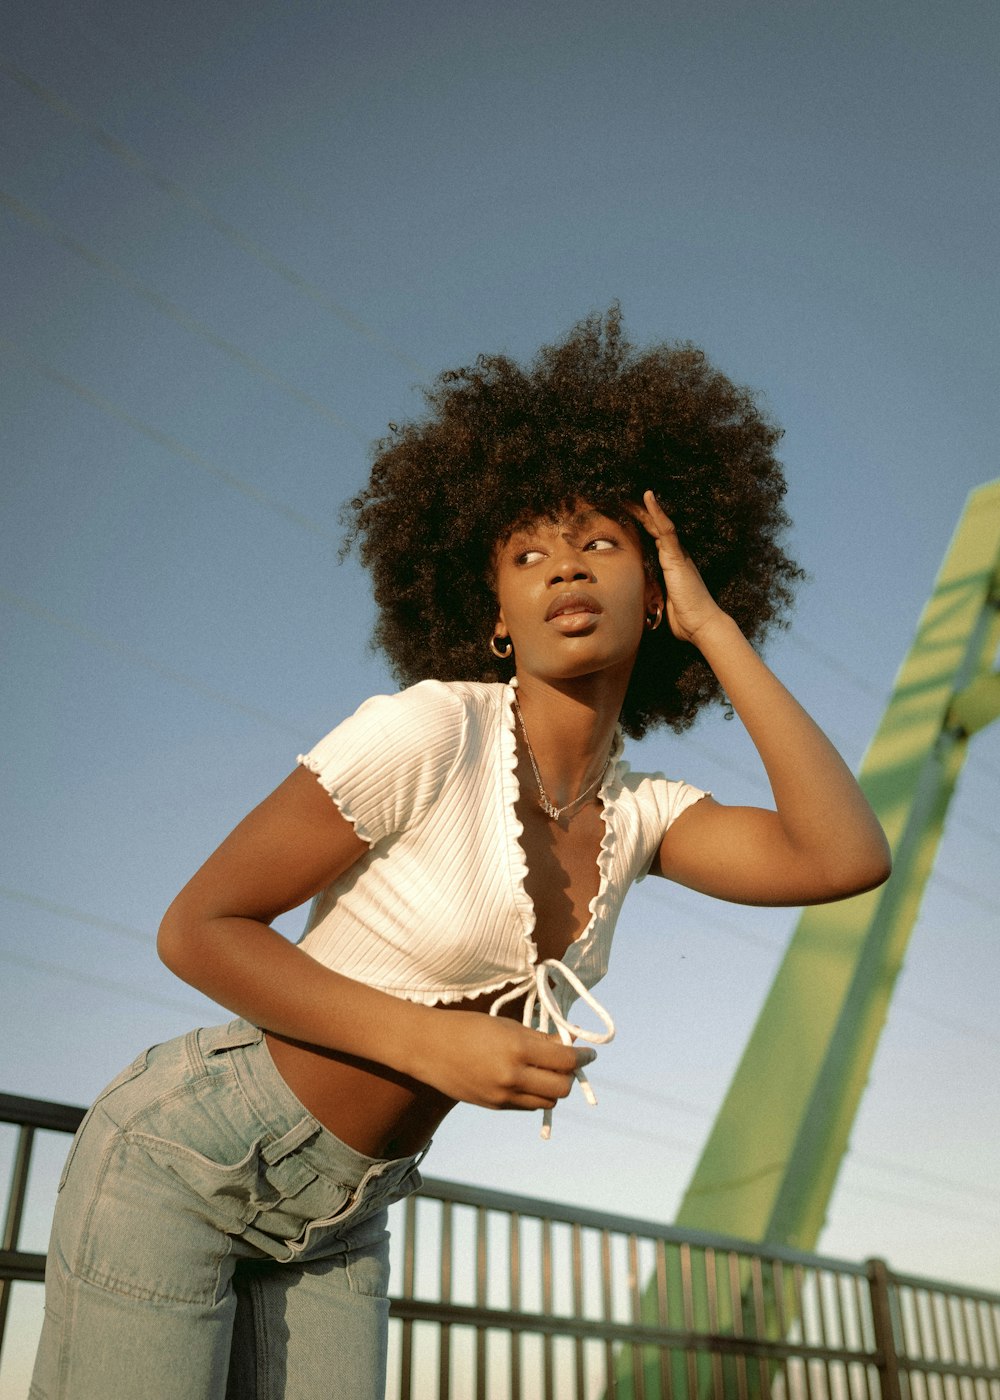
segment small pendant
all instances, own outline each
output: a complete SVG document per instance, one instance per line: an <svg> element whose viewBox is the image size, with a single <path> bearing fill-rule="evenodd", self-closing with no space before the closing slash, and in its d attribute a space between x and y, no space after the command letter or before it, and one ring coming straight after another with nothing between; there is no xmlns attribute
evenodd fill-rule
<svg viewBox="0 0 1000 1400"><path fill-rule="evenodd" d="M539 798L539 807L552 819L557 821L563 810L554 806L548 798L543 793Z"/></svg>

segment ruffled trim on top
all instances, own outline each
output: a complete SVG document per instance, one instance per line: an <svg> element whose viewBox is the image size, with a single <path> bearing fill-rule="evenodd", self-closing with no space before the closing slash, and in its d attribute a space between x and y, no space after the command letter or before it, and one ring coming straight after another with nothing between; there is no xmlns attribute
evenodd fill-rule
<svg viewBox="0 0 1000 1400"><path fill-rule="evenodd" d="M590 940L602 911L611 880L615 846L617 838L618 797L621 789L622 773L628 766L621 761L624 745L621 726L617 725L606 772L598 793L601 802L604 831L597 858L599 881L598 889L588 906L590 917L587 927L566 951L563 958L568 958L573 948Z"/></svg>
<svg viewBox="0 0 1000 1400"><path fill-rule="evenodd" d="M509 847L509 862L514 888L515 903L521 916L530 965L537 964L537 948L534 941L535 919L534 906L524 887L528 872L525 854L520 839L524 830L514 810L520 794L517 778L516 721L513 704L517 678L513 677L507 684L501 704L501 741L502 775L505 821ZM620 792L622 776L629 766L621 760L625 745L620 724L616 729L611 748L608 765L598 792L604 829L596 863L599 877L598 890L587 906L590 917L586 926L563 953L563 959L572 961L574 949L582 949L592 938L611 880L616 835L617 799Z"/></svg>
<svg viewBox="0 0 1000 1400"><path fill-rule="evenodd" d="M483 985L458 988L448 988L402 987L381 985L372 981L365 982L367 985L397 998L427 1006L448 1005L467 1000L473 1000L514 987L522 979L520 974L507 974L500 979Z"/></svg>
<svg viewBox="0 0 1000 1400"><path fill-rule="evenodd" d="M350 803L324 779L322 762L312 754L299 754L296 762L315 775L341 815L354 828L355 834L372 848L377 840L366 828L362 820L351 810Z"/></svg>
<svg viewBox="0 0 1000 1400"><path fill-rule="evenodd" d="M520 792L517 776L517 746L516 723L513 705L517 681L515 676L504 688L500 709L500 721L501 773L504 825L508 848L508 864L512 882L514 902L521 920L528 964L534 968L537 961L537 948L534 941L535 919L534 905L525 888L528 871L526 858L520 838L523 834L523 827L515 811Z"/></svg>

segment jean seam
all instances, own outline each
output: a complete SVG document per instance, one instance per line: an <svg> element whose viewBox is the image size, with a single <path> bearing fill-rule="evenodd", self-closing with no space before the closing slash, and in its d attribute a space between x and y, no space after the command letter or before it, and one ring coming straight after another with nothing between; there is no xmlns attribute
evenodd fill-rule
<svg viewBox="0 0 1000 1400"><path fill-rule="evenodd" d="M120 1143L127 1142L127 1134L116 1126L116 1130L110 1137L94 1179L94 1185L72 1261L66 1259L66 1271L69 1275L67 1291L67 1306L64 1312L64 1326L68 1321L69 1312L68 1299L74 1297L80 1285L90 1285L110 1294L153 1302L176 1303L204 1306L205 1298L182 1297L148 1290L134 1289L84 1264L84 1256L91 1237L93 1216L104 1187L104 1182L112 1155ZM222 1247L214 1261L217 1268L214 1301L218 1293L218 1279L222 1261L231 1250L230 1234L219 1229Z"/></svg>
<svg viewBox="0 0 1000 1400"><path fill-rule="evenodd" d="M249 1289L253 1319L253 1342L255 1358L255 1374L254 1378L255 1400L265 1400L270 1394L270 1380L269 1369L270 1351L268 1343L267 1311L263 1288L258 1280L251 1280Z"/></svg>

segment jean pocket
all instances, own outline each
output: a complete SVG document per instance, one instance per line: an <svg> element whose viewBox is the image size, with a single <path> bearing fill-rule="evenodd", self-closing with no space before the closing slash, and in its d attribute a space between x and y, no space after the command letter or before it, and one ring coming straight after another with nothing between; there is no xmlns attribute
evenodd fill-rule
<svg viewBox="0 0 1000 1400"><path fill-rule="evenodd" d="M266 1142L255 1141L241 1159L232 1163L219 1162L183 1144L135 1132L128 1134L131 1144L139 1147L201 1200L220 1229L232 1235L244 1235L274 1257L287 1257L289 1245L300 1237L315 1219L332 1220L351 1206L354 1194L350 1186L326 1179L295 1151L269 1162Z"/></svg>
<svg viewBox="0 0 1000 1400"><path fill-rule="evenodd" d="M148 1056L150 1052L148 1047L142 1051L131 1064L121 1071L98 1095L87 1110L74 1136L58 1182L57 1192L61 1192L65 1185L74 1158L84 1132L96 1108L100 1105L116 1090L136 1079L146 1068Z"/></svg>

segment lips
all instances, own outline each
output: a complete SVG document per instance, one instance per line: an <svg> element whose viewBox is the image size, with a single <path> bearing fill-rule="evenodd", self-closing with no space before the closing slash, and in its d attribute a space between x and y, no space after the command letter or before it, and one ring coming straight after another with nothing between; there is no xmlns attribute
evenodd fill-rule
<svg viewBox="0 0 1000 1400"><path fill-rule="evenodd" d="M595 615L602 613L602 609L598 603L586 594L578 593L566 593L558 596L551 604L546 614L545 620L550 621L561 615L587 613Z"/></svg>

